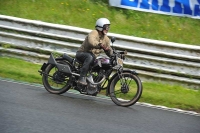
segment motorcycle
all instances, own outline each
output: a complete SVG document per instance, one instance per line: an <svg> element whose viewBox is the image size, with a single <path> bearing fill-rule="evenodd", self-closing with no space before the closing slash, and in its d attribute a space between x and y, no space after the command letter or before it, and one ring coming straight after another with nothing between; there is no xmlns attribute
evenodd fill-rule
<svg viewBox="0 0 200 133"><path fill-rule="evenodd" d="M113 102L117 105L126 107L135 104L140 98L142 94L142 83L136 72L131 70L127 70L123 69L123 62L128 51L124 51L118 52L113 47L113 43L115 42L115 38L113 36L111 39L112 44L113 54L110 58L106 57L97 57L94 62L90 67L90 71L88 72L86 80L87 82L87 86L83 86L77 83L78 79L80 75L80 70L83 64L75 58L70 56L65 53L61 56L54 59L52 52L49 58L47 63L44 63L39 71L38 71L42 77L42 81L45 88L48 92L55 94L62 94L66 92L71 88L78 91L82 94L88 95L95 96L103 90L105 90L106 96L109 96Z"/></svg>

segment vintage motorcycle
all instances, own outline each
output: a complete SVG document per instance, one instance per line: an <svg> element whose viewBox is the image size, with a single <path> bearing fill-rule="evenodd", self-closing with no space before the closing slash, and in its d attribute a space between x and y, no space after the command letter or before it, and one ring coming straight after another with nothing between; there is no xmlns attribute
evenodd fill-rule
<svg viewBox="0 0 200 133"><path fill-rule="evenodd" d="M142 94L142 84L136 72L131 70L127 70L123 69L123 61L127 53L126 51L118 52L113 48L113 44L116 38L112 37L111 40L112 44L113 54L110 58L106 57L97 57L94 62L89 71L86 79L87 81L87 86L82 86L77 83L78 79L80 75L80 70L82 63L75 58L70 56L65 53L60 57L54 58L52 52L49 58L47 63L44 63L41 68L38 72L42 75L42 81L45 88L48 92L55 94L63 94L71 88L77 90L82 94L90 95L95 96L102 90L106 90L105 92L107 96L109 96L116 105L127 107L132 105L136 103L140 98Z"/></svg>

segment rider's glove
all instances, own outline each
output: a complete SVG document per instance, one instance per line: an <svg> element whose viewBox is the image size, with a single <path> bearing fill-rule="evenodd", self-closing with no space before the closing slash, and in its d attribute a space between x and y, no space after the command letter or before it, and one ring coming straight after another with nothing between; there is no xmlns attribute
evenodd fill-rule
<svg viewBox="0 0 200 133"><path fill-rule="evenodd" d="M110 48L105 46L101 43L98 44L100 47L101 48L105 51L108 51L109 49Z"/></svg>

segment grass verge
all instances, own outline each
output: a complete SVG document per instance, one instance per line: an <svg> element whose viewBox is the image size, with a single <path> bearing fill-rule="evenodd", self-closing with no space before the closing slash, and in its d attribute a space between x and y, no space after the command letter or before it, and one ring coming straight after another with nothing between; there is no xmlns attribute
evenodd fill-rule
<svg viewBox="0 0 200 133"><path fill-rule="evenodd" d="M46 0L0 0L0 14L35 20L38 20L47 22L73 26L91 29L94 29L95 23L98 18L103 17L108 18L111 22L111 27L110 32L115 33L146 38L180 43L196 45L200 45L200 28L198 28L200 24L199 19L195 19L184 17L171 16L165 15L142 12L131 10L118 8L109 6L108 0L50 0L52 1Z"/></svg>
<svg viewBox="0 0 200 133"><path fill-rule="evenodd" d="M176 108L198 112L200 113L200 99L199 101L200 93L200 89L198 90L193 90L186 88L183 87L179 85L170 85L165 83L153 82L143 82L143 93L141 99L138 101L143 102L150 103L156 105L162 105L168 107ZM33 63L18 59L15 58L3 57L0 56L0 77L14 79L14 80L23 81L27 82L32 83L42 84L41 80L41 76L39 75L38 70L40 69L41 65L37 64L33 64Z"/></svg>

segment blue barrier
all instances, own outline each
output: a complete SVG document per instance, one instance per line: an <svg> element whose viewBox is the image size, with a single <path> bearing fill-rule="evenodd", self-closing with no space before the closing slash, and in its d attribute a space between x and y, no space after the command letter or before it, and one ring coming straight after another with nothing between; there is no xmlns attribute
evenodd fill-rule
<svg viewBox="0 0 200 133"><path fill-rule="evenodd" d="M124 8L149 12L165 14L171 15L182 16L188 16L194 18L200 19L200 0L109 0L110 5L113 6Z"/></svg>

